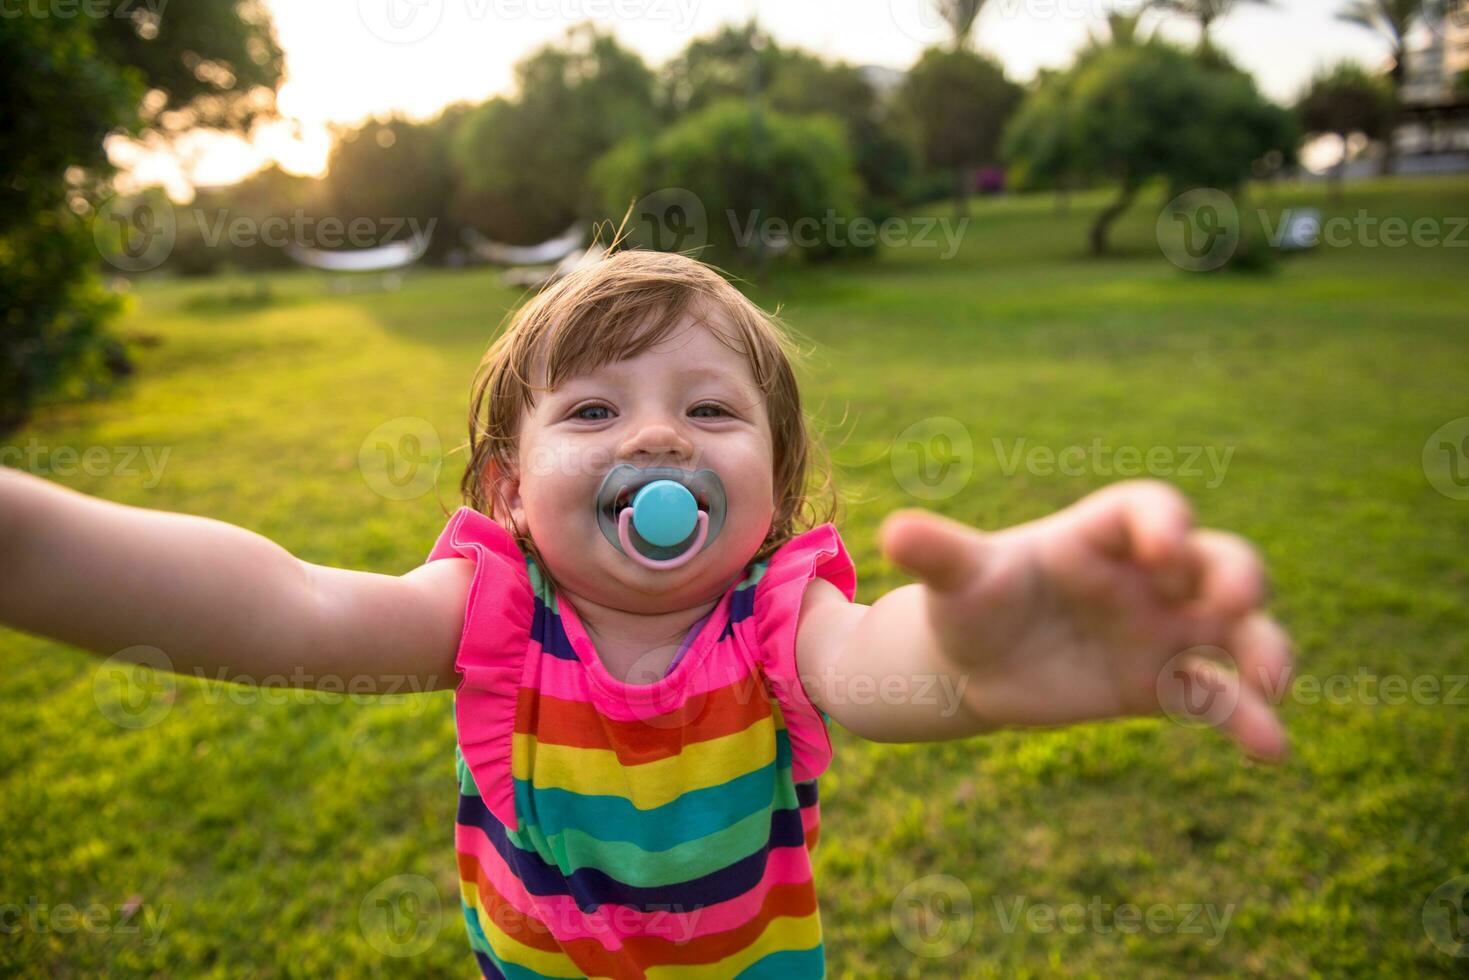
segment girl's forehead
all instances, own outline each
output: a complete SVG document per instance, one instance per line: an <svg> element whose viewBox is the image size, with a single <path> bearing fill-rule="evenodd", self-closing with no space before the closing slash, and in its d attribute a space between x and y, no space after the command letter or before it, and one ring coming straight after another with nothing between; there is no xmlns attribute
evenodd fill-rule
<svg viewBox="0 0 1469 980"><path fill-rule="evenodd" d="M687 316L643 349L625 352L587 347L570 362L563 376L551 388L548 373L549 356L545 350L538 352L532 363L532 376L537 387L544 391L554 391L576 381L619 378L632 374L644 374L650 370L673 374L716 374L745 387L755 385L752 367L734 332L723 326Z"/></svg>

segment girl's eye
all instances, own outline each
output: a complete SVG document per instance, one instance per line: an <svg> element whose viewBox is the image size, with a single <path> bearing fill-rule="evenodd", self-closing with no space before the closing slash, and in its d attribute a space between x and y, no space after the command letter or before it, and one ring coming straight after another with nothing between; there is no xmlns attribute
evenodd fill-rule
<svg viewBox="0 0 1469 980"><path fill-rule="evenodd" d="M698 413L704 410L711 410L719 414L728 414L722 406L715 403L702 403L690 410L692 414ZM705 417L712 417L710 416L702 416Z"/></svg>
<svg viewBox="0 0 1469 980"><path fill-rule="evenodd" d="M610 412L608 406L600 404L588 404L580 407L573 412L572 417L582 420L589 421L601 421L609 416L593 417L588 417L583 413L600 411L603 412Z"/></svg>

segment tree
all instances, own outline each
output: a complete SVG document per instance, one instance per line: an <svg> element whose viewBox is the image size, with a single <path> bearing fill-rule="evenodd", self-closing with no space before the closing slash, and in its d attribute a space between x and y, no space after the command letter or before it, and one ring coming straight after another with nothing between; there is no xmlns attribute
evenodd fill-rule
<svg viewBox="0 0 1469 980"><path fill-rule="evenodd" d="M1270 5L1273 0L1153 0L1152 7L1197 21L1200 28L1199 51L1206 54L1210 48L1210 30L1213 24L1229 14L1239 2L1251 2L1262 5Z"/></svg>
<svg viewBox="0 0 1469 980"><path fill-rule="evenodd" d="M1104 41L1094 36L1089 43L1095 47L1105 46L1107 42L1117 46L1129 46L1135 43L1144 43L1148 36L1141 30L1142 9L1131 13L1120 11L1109 11L1106 16L1108 31L1107 40Z"/></svg>
<svg viewBox="0 0 1469 980"><path fill-rule="evenodd" d="M1069 208L1069 192L1082 178L1073 168L1081 153L1074 144L1077 136L1065 110L1071 84L1077 73L1040 69L1029 93L1008 125L1004 139L1006 145L1025 145L1030 149L1023 160L1006 148L1002 155L1017 162L1013 179L1018 186L1050 187L1056 191L1056 211L1064 214ZM1147 42L1148 37L1141 28L1142 9L1129 13L1114 11L1107 13L1107 34L1092 33L1077 56L1078 66L1110 47L1126 47Z"/></svg>
<svg viewBox="0 0 1469 980"><path fill-rule="evenodd" d="M276 38L270 16L260 0L207 0L173 4L139 3L134 0L106 0L110 15L94 19L99 56L139 73L151 95L139 109L144 124L167 137L198 128L245 132L259 119L272 117L276 113L275 94L284 70L284 56Z"/></svg>
<svg viewBox="0 0 1469 980"><path fill-rule="evenodd" d="M33 16L19 10L0 19L0 120L0 263L0 432L18 427L42 397L90 393L131 368L124 346L104 329L120 302L103 288L93 268L99 249L84 218L96 216L110 190L110 171L102 140L111 133L170 135L189 125L237 129L272 111L283 58L268 21L257 4L206 0L166 7L117 1L68 16ZM95 226L100 239L111 233L104 216Z"/></svg>
<svg viewBox="0 0 1469 980"><path fill-rule="evenodd" d="M672 122L722 101L760 96L771 88L786 52L752 20L742 25L726 24L711 36L693 39L683 51L663 69L659 98L665 121Z"/></svg>
<svg viewBox="0 0 1469 980"><path fill-rule="evenodd" d="M1369 73L1356 64L1341 63L1328 71L1317 73L1295 107L1303 132L1337 135L1343 143L1341 159L1332 171L1329 185L1332 199L1341 199L1341 176L1347 161L1347 140L1353 133L1361 133L1369 138L1377 139L1389 134L1389 127L1393 114L1392 93L1381 77Z"/></svg>
<svg viewBox="0 0 1469 980"><path fill-rule="evenodd" d="M228 267L251 270L291 267L290 257L272 236L261 234L238 240L225 233L234 222L244 219L263 231L271 219L293 221L296 214L314 216L322 198L320 179L290 174L274 163L235 184L197 189L192 206L177 212L177 236L164 267L181 275L199 276L214 274ZM283 227L294 230L294 223Z"/></svg>
<svg viewBox="0 0 1469 980"><path fill-rule="evenodd" d="M950 173L956 214L965 215L971 175L976 168L995 163L1004 126L1021 99L1022 89L1007 79L999 63L970 51L929 48L909 72L899 97L915 124L926 165Z"/></svg>
<svg viewBox="0 0 1469 980"><path fill-rule="evenodd" d="M587 172L594 161L623 138L632 135L650 136L656 127L654 76L638 56L589 23L571 28L560 45L546 45L516 65L516 96L493 99L468 113L454 138L451 155L463 183L455 204L469 222L504 240L523 243L542 240L558 233L590 208Z"/></svg>
<svg viewBox="0 0 1469 980"><path fill-rule="evenodd" d="M414 224L401 230L400 240L416 229L433 232L429 255L439 259L456 244L458 233L453 204L459 177L452 160L452 146L457 127L470 110L465 105L454 105L426 123L394 117L368 123L341 136L332 147L318 208L347 222L361 216L381 222L391 218Z"/></svg>
<svg viewBox="0 0 1469 980"><path fill-rule="evenodd" d="M1066 195L1081 176L1079 170L1083 149L1077 143L1079 135L1070 115L1071 90L1077 73L1041 69L1033 86L1005 130L1001 155L1015 163L1013 179L1020 186L1052 187L1057 193L1057 212L1067 209Z"/></svg>
<svg viewBox="0 0 1469 980"><path fill-rule="evenodd" d="M1006 136L1005 154L1041 178L1087 177L1117 182L1117 197L1098 214L1089 233L1092 254L1105 254L1110 224L1129 207L1142 185L1162 177L1173 194L1191 187L1213 187L1237 194L1256 161L1269 151L1287 149L1294 143L1291 115L1260 97L1251 79L1240 71L1206 66L1178 49L1155 40L1144 44L1110 47L1088 52L1073 68L1032 93Z"/></svg>
<svg viewBox="0 0 1469 980"><path fill-rule="evenodd" d="M797 252L811 259L864 250L846 223L854 216L861 187L841 123L827 115L793 116L766 109L743 100L726 100L691 115L649 140L632 138L619 145L595 166L593 176L605 217L620 218L634 202L662 188L691 193L696 200L669 199L679 214L634 215L634 222L649 217L661 223L656 236L646 236L635 226L633 244L683 252L706 244L715 259L748 263L762 258L781 237Z"/></svg>
<svg viewBox="0 0 1469 980"><path fill-rule="evenodd" d="M1388 74L1392 98L1391 112L1387 121L1381 172L1386 175L1392 172L1395 160L1393 133L1396 129L1397 111L1406 70L1405 40L1414 25L1424 14L1424 6L1422 0L1351 0L1338 15L1339 19L1358 25L1379 35L1389 44L1392 60Z"/></svg>
<svg viewBox="0 0 1469 980"><path fill-rule="evenodd" d="M953 37L954 51L967 50L971 44L973 26L986 0L933 0L941 17L949 27Z"/></svg>
<svg viewBox="0 0 1469 980"><path fill-rule="evenodd" d="M774 70L764 94L766 104L777 111L792 115L824 114L835 118L843 124L854 156L855 167L871 201L892 202L903 196L912 171L913 152L908 139L899 131L889 106L883 105L873 87L857 68L844 62L831 63L796 49L782 49L773 63Z"/></svg>
<svg viewBox="0 0 1469 980"><path fill-rule="evenodd" d="M743 25L727 25L709 37L696 39L664 69L660 102L670 123L717 102L735 99L754 100L777 111L793 115L828 114L845 125L859 174L871 200L891 202L903 196L913 167L911 140L895 126L891 113L859 69L844 62L832 63L798 49L781 47L752 21Z"/></svg>

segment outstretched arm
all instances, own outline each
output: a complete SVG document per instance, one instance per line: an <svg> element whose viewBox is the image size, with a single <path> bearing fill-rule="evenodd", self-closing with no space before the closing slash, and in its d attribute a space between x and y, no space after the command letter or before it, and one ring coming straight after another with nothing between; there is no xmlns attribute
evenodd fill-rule
<svg viewBox="0 0 1469 980"><path fill-rule="evenodd" d="M1047 726L1122 716L1160 713L1215 725L1256 758L1277 759L1287 748L1284 732L1269 703L1289 677L1289 643L1282 628L1262 612L1264 573L1254 549L1234 535L1194 528L1188 505L1177 491L1159 482L1116 483L1047 518L989 535L933 513L911 510L891 514L879 533L884 554L922 579L885 595L870 607L847 603L833 585L819 580L808 586L796 645L802 683L814 702L852 732L877 741L916 741L955 738L1009 726Z"/></svg>
<svg viewBox="0 0 1469 980"><path fill-rule="evenodd" d="M0 466L0 623L68 643L105 657L139 645L158 648L175 672L227 679L284 675L292 684L362 693L452 688L457 680L453 670L473 564L463 559L436 560L398 576L344 570L303 562L262 536L222 521L132 507L97 499Z"/></svg>

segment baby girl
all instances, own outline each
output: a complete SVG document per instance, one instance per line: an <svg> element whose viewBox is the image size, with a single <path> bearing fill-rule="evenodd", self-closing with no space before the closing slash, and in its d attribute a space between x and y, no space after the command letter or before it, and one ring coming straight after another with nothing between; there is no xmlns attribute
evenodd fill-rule
<svg viewBox="0 0 1469 980"><path fill-rule="evenodd" d="M1266 692L1279 691L1290 662L1286 634L1263 612L1264 574L1254 550L1234 535L1193 528L1187 503L1166 484L1116 483L1045 519L990 534L920 509L892 513L879 530L880 553L918 579L867 604L855 603L855 568L833 523L792 369L792 345L777 323L706 265L680 255L624 250L547 288L523 307L487 353L474 386L464 498L422 565L398 577L307 564L262 537L221 522L100 501L0 468L0 621L104 655L143 644L163 651L172 670L216 676L283 674L392 689L454 689L459 797L455 839L469 943L485 977L824 976L823 939L810 857L819 833L817 780L832 759L827 722L878 742L957 739L1009 726L1044 726L1163 711L1216 725L1256 759L1279 759L1286 741Z"/></svg>

